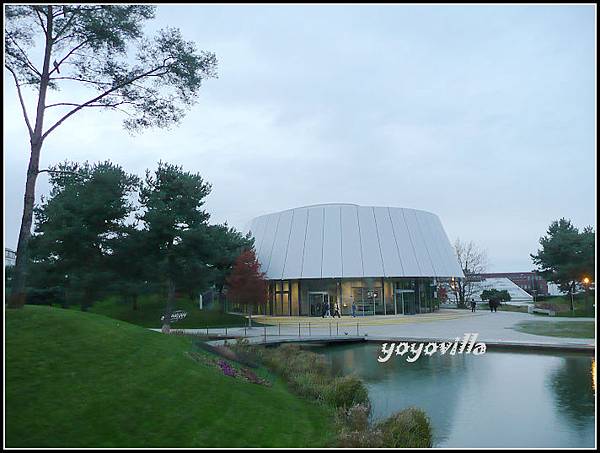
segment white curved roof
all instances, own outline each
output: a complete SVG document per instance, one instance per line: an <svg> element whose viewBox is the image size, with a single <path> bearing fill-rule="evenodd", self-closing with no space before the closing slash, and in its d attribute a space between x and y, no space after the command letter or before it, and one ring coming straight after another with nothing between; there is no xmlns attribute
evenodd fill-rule
<svg viewBox="0 0 600 453"><path fill-rule="evenodd" d="M254 238L257 256L268 279L393 277L464 277L451 245L439 219L435 214L419 210L388 207L368 207L349 204L323 204L297 208L257 217L250 222L249 228Z"/></svg>

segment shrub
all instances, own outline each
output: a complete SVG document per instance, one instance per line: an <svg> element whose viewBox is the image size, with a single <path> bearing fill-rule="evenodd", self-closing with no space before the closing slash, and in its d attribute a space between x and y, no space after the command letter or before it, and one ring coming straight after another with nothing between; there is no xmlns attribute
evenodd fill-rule
<svg viewBox="0 0 600 453"><path fill-rule="evenodd" d="M349 408L358 404L367 404L369 401L368 392L363 382L357 376L344 376L340 377L337 377L329 383L326 393L326 399L328 403L337 408Z"/></svg>
<svg viewBox="0 0 600 453"><path fill-rule="evenodd" d="M323 376L313 373L302 373L291 377L288 381L288 385L291 391L296 394L302 396L312 398L321 402L326 401L327 380Z"/></svg>
<svg viewBox="0 0 600 453"><path fill-rule="evenodd" d="M324 375L328 373L328 368L325 359L320 355L310 352L302 350L299 346L290 344L283 344L277 348L271 349L264 356L264 360L267 366L277 372L286 378L292 378L297 375L306 373Z"/></svg>
<svg viewBox="0 0 600 453"><path fill-rule="evenodd" d="M60 287L51 287L49 288L29 288L27 292L27 296L26 303L32 305L50 305L57 303L64 305L65 303L65 293L64 288Z"/></svg>
<svg viewBox="0 0 600 453"><path fill-rule="evenodd" d="M369 421L371 412L370 402L365 404L356 404L346 409L344 408L339 410L336 416L336 422L338 434L337 443L337 447L354 448L375 448L381 446L381 433L373 428Z"/></svg>
<svg viewBox="0 0 600 453"><path fill-rule="evenodd" d="M340 428L350 431L358 431L363 430L368 426L371 413L371 409L370 402L360 404L356 404L348 408L343 408L337 411L336 421Z"/></svg>
<svg viewBox="0 0 600 453"><path fill-rule="evenodd" d="M381 432L381 441L384 446L390 448L431 448L433 443L432 438L432 427L429 419L424 411L414 407L410 407L397 413L383 421L376 424L374 428Z"/></svg>
<svg viewBox="0 0 600 453"><path fill-rule="evenodd" d="M380 448L384 447L381 441L381 433L368 425L365 429L352 431L343 429L339 432L337 442L337 447L350 448Z"/></svg>

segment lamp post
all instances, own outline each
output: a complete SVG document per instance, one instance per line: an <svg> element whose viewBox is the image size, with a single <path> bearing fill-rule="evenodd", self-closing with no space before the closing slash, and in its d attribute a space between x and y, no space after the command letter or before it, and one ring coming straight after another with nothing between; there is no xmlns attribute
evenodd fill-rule
<svg viewBox="0 0 600 453"><path fill-rule="evenodd" d="M585 308L587 312L588 310L588 291L590 283L590 281L589 277L585 276L582 281L584 286L585 292Z"/></svg>

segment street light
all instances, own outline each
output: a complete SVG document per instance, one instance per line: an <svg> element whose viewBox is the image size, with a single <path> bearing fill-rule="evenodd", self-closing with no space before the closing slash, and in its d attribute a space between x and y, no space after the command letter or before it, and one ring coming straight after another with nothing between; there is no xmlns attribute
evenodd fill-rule
<svg viewBox="0 0 600 453"><path fill-rule="evenodd" d="M584 286L585 292L585 306L586 312L588 309L588 291L590 283L590 281L589 277L585 276L582 281Z"/></svg>

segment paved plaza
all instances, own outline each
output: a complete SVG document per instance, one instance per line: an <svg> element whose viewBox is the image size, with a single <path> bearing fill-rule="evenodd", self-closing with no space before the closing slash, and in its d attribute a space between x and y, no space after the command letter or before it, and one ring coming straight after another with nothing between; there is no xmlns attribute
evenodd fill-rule
<svg viewBox="0 0 600 453"><path fill-rule="evenodd" d="M248 328L238 328L182 329L186 333L204 335L221 335L247 337L253 342L306 341L333 340L365 338L371 340L447 340L454 341L456 337L461 338L467 333L478 333L478 340L493 344L516 344L595 348L595 339L567 338L535 335L517 331L512 328L522 321L544 321L551 322L570 321L577 322L594 320L594 318L568 318L550 317L514 312L496 312L480 311L473 313L468 310L443 309L438 312L408 316L383 316L328 318L286 317L271 317L253 316L254 321L268 326Z"/></svg>

